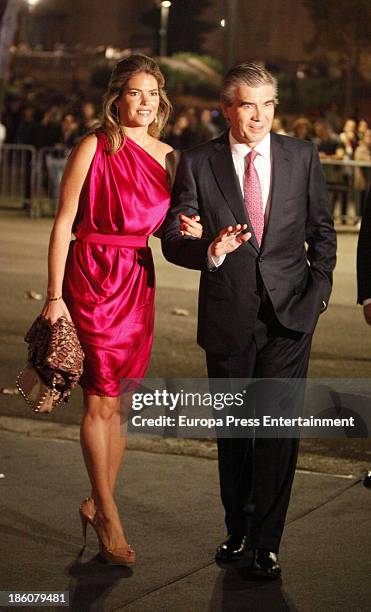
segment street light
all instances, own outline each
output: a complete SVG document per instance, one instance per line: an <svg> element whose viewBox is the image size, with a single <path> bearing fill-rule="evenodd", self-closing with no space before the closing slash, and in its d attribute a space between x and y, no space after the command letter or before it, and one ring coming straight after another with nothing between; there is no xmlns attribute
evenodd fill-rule
<svg viewBox="0 0 371 612"><path fill-rule="evenodd" d="M168 0L164 0L160 2L161 16L161 23L159 32L160 36L160 56L167 56L167 34L168 24L169 10L171 6L172 2Z"/></svg>
<svg viewBox="0 0 371 612"><path fill-rule="evenodd" d="M18 38L21 43L28 45L30 45L30 38L31 24L30 23L32 14L36 6L39 2L39 0L23 0L23 4L19 2L9 3L14 5L19 19L19 29L18 27L19 34Z"/></svg>
<svg viewBox="0 0 371 612"><path fill-rule="evenodd" d="M26 0L26 4L27 6L26 10L21 12L21 18L20 31L24 41L28 46L32 47L33 31L33 17L36 6L38 5L40 0Z"/></svg>

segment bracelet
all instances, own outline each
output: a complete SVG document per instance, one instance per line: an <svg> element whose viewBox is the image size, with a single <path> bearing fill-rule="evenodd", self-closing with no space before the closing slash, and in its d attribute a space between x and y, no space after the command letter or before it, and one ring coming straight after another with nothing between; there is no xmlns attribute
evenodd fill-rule
<svg viewBox="0 0 371 612"><path fill-rule="evenodd" d="M63 296L59 296L61 297L52 298L48 298L48 300L49 302L54 301L55 301L59 300L63 298Z"/></svg>

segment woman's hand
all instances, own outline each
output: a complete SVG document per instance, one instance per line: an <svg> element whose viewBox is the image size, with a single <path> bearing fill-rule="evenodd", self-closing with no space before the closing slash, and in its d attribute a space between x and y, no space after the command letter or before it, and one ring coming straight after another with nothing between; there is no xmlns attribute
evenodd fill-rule
<svg viewBox="0 0 371 612"><path fill-rule="evenodd" d="M229 226L221 230L218 235L211 244L211 255L214 257L219 257L225 255L234 251L251 238L251 233L247 231L247 224L238 224L234 226Z"/></svg>
<svg viewBox="0 0 371 612"><path fill-rule="evenodd" d="M190 217L185 216L187 215L179 214L180 224L180 231L181 235L191 236L195 238L201 238L203 231L203 227L200 221L200 217L197 215L193 215Z"/></svg>
<svg viewBox="0 0 371 612"><path fill-rule="evenodd" d="M68 320L68 321L72 322L71 316L65 303L63 299L53 300L51 301L47 298L41 313L42 316L53 324L62 316L65 316Z"/></svg>

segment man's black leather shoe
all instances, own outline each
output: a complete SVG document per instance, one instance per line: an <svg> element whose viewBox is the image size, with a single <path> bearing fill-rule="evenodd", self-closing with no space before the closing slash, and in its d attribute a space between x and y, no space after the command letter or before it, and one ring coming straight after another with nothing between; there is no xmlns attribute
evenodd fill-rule
<svg viewBox="0 0 371 612"><path fill-rule="evenodd" d="M275 579L281 576L281 567L278 561L276 553L267 551L263 549L255 549L254 552L252 568L254 575L263 579Z"/></svg>
<svg viewBox="0 0 371 612"><path fill-rule="evenodd" d="M242 558L247 548L247 539L245 535L230 535L217 549L215 557L217 561L229 562L236 561Z"/></svg>

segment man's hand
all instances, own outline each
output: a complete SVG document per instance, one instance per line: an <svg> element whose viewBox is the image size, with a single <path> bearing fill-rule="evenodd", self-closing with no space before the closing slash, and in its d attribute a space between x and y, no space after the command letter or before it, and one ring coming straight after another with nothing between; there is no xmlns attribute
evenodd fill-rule
<svg viewBox="0 0 371 612"><path fill-rule="evenodd" d="M364 305L363 309L364 317L366 321L370 326L371 324L371 303L367 303L369 304Z"/></svg>
<svg viewBox="0 0 371 612"><path fill-rule="evenodd" d="M221 230L211 245L211 255L216 258L234 251L242 244L248 241L251 237L251 232L246 232L247 228L247 224L236 224L238 225L226 227Z"/></svg>

